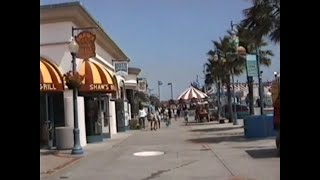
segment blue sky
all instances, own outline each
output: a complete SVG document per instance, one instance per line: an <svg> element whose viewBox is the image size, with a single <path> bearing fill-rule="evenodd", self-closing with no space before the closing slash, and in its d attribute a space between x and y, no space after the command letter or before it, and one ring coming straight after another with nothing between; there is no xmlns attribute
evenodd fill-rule
<svg viewBox="0 0 320 180"><path fill-rule="evenodd" d="M94 18L102 25L104 29L125 53L131 59L130 66L141 68L142 70L141 76L146 77L153 94L158 94L157 81L160 80L164 83L161 87L161 100L168 99L171 97L170 88L166 83L173 82L173 96L175 98L187 88L191 82L196 80L196 76L199 75L199 81L202 82L203 72L203 65L206 61L206 54L213 46L211 40L217 40L227 34L226 31L230 29L230 23L231 19L235 23L239 22L243 19L242 10L246 8L250 7L250 1L246 0L139 0L82 0L80 1ZM266 49L272 50L276 55L272 58L272 66L268 68L262 67L263 73L263 81L272 80L274 71L280 72L280 46L271 43ZM66 2L72 2L64 0L42 0L40 4L50 4ZM241 82L245 82L245 75L235 78Z"/></svg>

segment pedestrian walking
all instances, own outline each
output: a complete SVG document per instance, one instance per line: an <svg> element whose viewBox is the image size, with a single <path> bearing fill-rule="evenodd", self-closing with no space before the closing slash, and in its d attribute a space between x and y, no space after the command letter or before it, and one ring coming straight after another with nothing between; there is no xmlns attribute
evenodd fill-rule
<svg viewBox="0 0 320 180"><path fill-rule="evenodd" d="M138 113L139 121L140 129L143 129L141 128L145 129L145 119L147 115L147 114L144 108L141 106L139 109L139 115Z"/></svg>
<svg viewBox="0 0 320 180"><path fill-rule="evenodd" d="M178 114L177 113L177 109L173 109L173 112L174 116L176 122L177 120Z"/></svg>
<svg viewBox="0 0 320 180"><path fill-rule="evenodd" d="M153 131L151 130L156 130L155 125L156 121L155 112L155 107L151 105L148 107L148 113L147 117L149 122L150 122L150 130Z"/></svg>

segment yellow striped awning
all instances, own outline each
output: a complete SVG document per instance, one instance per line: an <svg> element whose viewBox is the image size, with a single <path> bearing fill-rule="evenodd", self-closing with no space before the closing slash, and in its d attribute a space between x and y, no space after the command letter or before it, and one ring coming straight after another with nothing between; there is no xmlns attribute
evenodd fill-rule
<svg viewBox="0 0 320 180"><path fill-rule="evenodd" d="M84 75L84 79L81 86L79 90L81 92L93 92L108 93L112 93L117 92L117 85L111 73L99 63L92 62L88 60L84 60L81 65L79 73L80 75Z"/></svg>
<svg viewBox="0 0 320 180"><path fill-rule="evenodd" d="M43 92L59 92L64 91L64 83L62 74L58 66L52 62L44 58L40 57L40 91Z"/></svg>

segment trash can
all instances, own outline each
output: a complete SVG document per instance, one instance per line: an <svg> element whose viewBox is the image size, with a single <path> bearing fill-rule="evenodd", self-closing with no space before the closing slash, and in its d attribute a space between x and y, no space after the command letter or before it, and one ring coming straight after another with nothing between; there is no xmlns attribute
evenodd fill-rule
<svg viewBox="0 0 320 180"><path fill-rule="evenodd" d="M244 133L246 138L247 138L268 137L277 135L273 128L273 116L259 115L255 115L253 116L249 116L244 119Z"/></svg>
<svg viewBox="0 0 320 180"><path fill-rule="evenodd" d="M71 127L57 127L55 128L56 140L56 149L59 150L65 150L72 149L73 145L74 145L73 132L73 128Z"/></svg>

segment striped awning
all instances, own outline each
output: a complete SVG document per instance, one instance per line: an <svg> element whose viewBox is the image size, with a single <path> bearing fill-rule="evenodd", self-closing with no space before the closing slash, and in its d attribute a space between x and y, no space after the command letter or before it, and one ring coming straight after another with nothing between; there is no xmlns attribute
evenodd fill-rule
<svg viewBox="0 0 320 180"><path fill-rule="evenodd" d="M90 92L109 93L113 93L117 91L117 84L114 79L112 73L111 73L99 63L88 61L90 60L84 60L80 68L79 74L84 76L83 84L81 86L79 91L82 92Z"/></svg>
<svg viewBox="0 0 320 180"><path fill-rule="evenodd" d="M59 92L64 91L64 83L62 74L58 66L55 64L44 58L40 57L40 91L43 92Z"/></svg>
<svg viewBox="0 0 320 180"><path fill-rule="evenodd" d="M199 99L203 99L209 97L206 94L195 88L191 86L187 89L181 94L180 95L177 99L178 100L186 100Z"/></svg>

